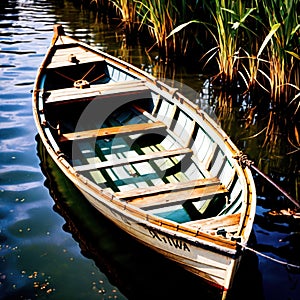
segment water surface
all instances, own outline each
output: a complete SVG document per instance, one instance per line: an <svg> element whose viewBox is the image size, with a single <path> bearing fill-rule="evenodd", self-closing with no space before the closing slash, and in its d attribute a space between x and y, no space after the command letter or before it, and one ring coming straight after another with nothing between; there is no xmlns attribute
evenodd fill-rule
<svg viewBox="0 0 300 300"><path fill-rule="evenodd" d="M94 14L76 8L69 1L23 0L2 0L0 4L0 299L141 299L215 299L215 291L203 287L198 279L175 266L137 243L121 232L92 209L55 167L39 145L31 108L31 92L36 72L51 40L53 24L59 22L64 24L67 33L97 46L116 56L120 56L137 65L148 67L149 59L144 53L143 45L126 48L122 37L115 26L96 19ZM300 291L299 274L283 265L249 253L238 276L233 292L232 299L244 299L244 291L254 299L299 299ZM254 230L256 241L252 244L257 249L281 261L290 261L299 264L299 251L291 233L298 230L287 223L276 223L267 219L264 214L272 207L264 190L265 186L258 181L259 203ZM166 75L174 75L194 84L193 89L202 84L196 69L188 65L176 73L169 70ZM154 69L155 75L164 73L164 69Z"/></svg>

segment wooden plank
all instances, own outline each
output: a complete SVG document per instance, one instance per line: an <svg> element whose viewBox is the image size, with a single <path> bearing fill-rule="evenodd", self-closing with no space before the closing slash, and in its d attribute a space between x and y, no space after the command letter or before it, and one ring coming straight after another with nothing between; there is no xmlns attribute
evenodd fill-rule
<svg viewBox="0 0 300 300"><path fill-rule="evenodd" d="M101 98L106 96L111 97L114 95L124 96L126 94L137 94L143 92L149 92L149 88L145 85L143 81L132 80L127 82L117 83L113 83L92 85L91 87L86 88L82 89L72 88L65 88L65 89L49 91L50 95L46 101L47 104L52 103L70 102L77 101L83 101L92 98L97 97Z"/></svg>
<svg viewBox="0 0 300 300"><path fill-rule="evenodd" d="M176 191L171 191L164 193L140 197L129 200L128 203L132 204L140 208L147 209L152 209L164 206L178 205L182 204L186 201L195 199L206 200L211 199L216 195L228 193L228 190L222 185L214 185L210 186L198 187L182 190Z"/></svg>
<svg viewBox="0 0 300 300"><path fill-rule="evenodd" d="M148 154L131 157L119 158L121 159L116 159L105 161L99 162L101 163L83 165L79 166L75 166L74 169L79 172L87 171L95 169L109 168L118 166L131 164L134 163L138 163L146 161L153 160L161 158L165 158L182 155L191 154L192 154L192 150L188 148L180 148L178 149L161 151L159 152L155 152Z"/></svg>
<svg viewBox="0 0 300 300"><path fill-rule="evenodd" d="M154 121L158 119L156 118L151 114L144 109L139 106L135 104L133 104L133 108L139 112L144 115L149 119Z"/></svg>
<svg viewBox="0 0 300 300"><path fill-rule="evenodd" d="M52 134L50 129L47 126L44 130L46 136L53 149L56 153L57 154L61 153L61 151L54 138Z"/></svg>
<svg viewBox="0 0 300 300"><path fill-rule="evenodd" d="M239 223L241 215L240 213L236 213L236 214L220 216L204 219L193 221L188 222L184 223L186 225L203 230L215 230L213 229L235 226L237 226Z"/></svg>
<svg viewBox="0 0 300 300"><path fill-rule="evenodd" d="M147 123L131 124L127 125L119 126L90 130L71 133L62 134L59 138L59 142L62 142L78 140L93 138L101 137L106 138L113 135L118 135L131 134L152 131L150 130L162 129L166 128L166 125L160 121L155 121L157 122Z"/></svg>
<svg viewBox="0 0 300 300"><path fill-rule="evenodd" d="M214 178L206 178L194 180L183 182L169 183L157 186L152 186L145 188L139 188L127 191L115 193L115 197L116 196L123 199L136 197L149 195L163 193L161 192L166 192L185 189L189 189L197 187L201 187L213 185L220 185L220 180L216 177L212 177Z"/></svg>
<svg viewBox="0 0 300 300"><path fill-rule="evenodd" d="M66 45L69 47L63 48L57 48L55 53L53 57L52 58L51 63L46 68L51 69L71 66L75 66L79 64L90 63L95 62L104 61L104 58L98 54L91 51L87 51L87 49L82 47L76 44L72 47L69 46L71 45ZM77 64L69 60L69 55L75 55L77 60L78 60Z"/></svg>
<svg viewBox="0 0 300 300"><path fill-rule="evenodd" d="M62 60L57 59L57 58L50 63L47 67L47 69L57 69L65 67L68 67L77 66L76 63L72 62L69 61L66 56L66 58ZM78 58L78 63L83 64L85 64L95 62L100 62L104 60L99 57L88 57L76 56L77 60Z"/></svg>

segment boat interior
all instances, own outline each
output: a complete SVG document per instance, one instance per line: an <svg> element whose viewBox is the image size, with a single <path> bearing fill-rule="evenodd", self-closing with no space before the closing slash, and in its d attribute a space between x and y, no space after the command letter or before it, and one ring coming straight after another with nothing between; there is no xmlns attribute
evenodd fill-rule
<svg viewBox="0 0 300 300"><path fill-rule="evenodd" d="M178 105L163 95L150 89L145 82L138 79L101 59L96 62L81 63L80 71L74 69L77 65L67 63L60 68L55 67L58 62L51 62L47 69L42 87L45 92L41 94L39 104L42 119L47 120L45 133L57 153L63 154L76 171L121 200L157 216L173 221L201 227L206 226L209 231L218 222L210 223L210 218L218 216L221 226L234 227L229 230L232 234L237 230L242 199L242 186L234 168L221 149L204 127L197 123Z"/></svg>

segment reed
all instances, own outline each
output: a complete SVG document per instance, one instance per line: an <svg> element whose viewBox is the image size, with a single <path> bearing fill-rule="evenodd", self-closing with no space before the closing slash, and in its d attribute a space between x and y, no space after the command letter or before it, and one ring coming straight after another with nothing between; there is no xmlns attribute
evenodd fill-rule
<svg viewBox="0 0 300 300"><path fill-rule="evenodd" d="M265 53L268 58L269 63L268 72L269 70L268 79L270 83L270 91L271 99L278 105L291 99L291 91L293 94L293 89L291 85L299 84L299 62L300 58L299 54L299 31L300 27L299 22L299 4L298 0L288 0L284 1L280 0L262 0L264 19L267 20L269 29L272 33L269 46L265 48Z"/></svg>
<svg viewBox="0 0 300 300"><path fill-rule="evenodd" d="M125 33L131 34L135 28L147 28L153 43L148 52L155 48L159 51L161 60L168 61L178 53L182 55L188 53L188 48L195 46L195 41L199 39L198 45L202 44L203 49L212 41L207 39L201 42L202 35L190 24L202 22L208 30L215 44L212 48L205 53L206 64L214 61L219 69L214 78L220 79L219 83L226 88L231 87L236 88L239 82L244 82L246 87L245 91L257 97L262 89L269 94L271 101L271 106L276 107L287 106L294 110L294 119L299 112L300 55L299 50L299 17L300 5L298 0L233 0L204 0L200 1L166 0L161 1L153 0L110 0L125 25ZM100 5L109 0L92 0Z"/></svg>
<svg viewBox="0 0 300 300"><path fill-rule="evenodd" d="M300 30L299 19L299 4L298 0L288 0L284 1L278 0L262 0L261 4L263 8L260 12L265 20L268 22L266 26L270 29L256 57L262 56L267 57L268 62L259 67L266 80L266 86L269 86L270 100L272 111L270 112L266 135L265 144L275 140L276 133L278 130L278 115L284 113L286 118L296 119L299 114L299 103L297 106L297 100L300 96L299 89L300 68L299 37ZM298 132L296 122L293 127L294 134L290 135L291 143L296 145L300 150L299 140L297 141ZM289 124L285 121L283 125L289 127L294 123L289 121Z"/></svg>
<svg viewBox="0 0 300 300"><path fill-rule="evenodd" d="M220 72L215 76L220 79L222 84L228 86L232 85L237 79L237 72L242 41L253 31L247 26L247 20L251 15L255 9L255 7L249 8L246 6L245 2L241 0L237 1L225 0L217 0L213 1L206 1L205 4L214 21L211 24L205 23L206 26L216 43L216 46L209 50L204 56L208 62L215 58Z"/></svg>
<svg viewBox="0 0 300 300"><path fill-rule="evenodd" d="M149 50L150 50L156 45L161 52L165 58L169 57L169 52L175 49L175 38L167 39L168 35L174 28L174 24L178 16L178 11L174 5L172 0L157 1L153 0L142 0L136 2L138 6L138 10L137 11L141 18L141 26L145 26L148 28L150 36L151 36L155 43Z"/></svg>
<svg viewBox="0 0 300 300"><path fill-rule="evenodd" d="M117 13L120 17L123 25L124 27L124 32L127 34L133 34L137 29L139 23L138 16L136 12L136 7L137 5L135 1L131 0L111 0L112 5L115 7Z"/></svg>

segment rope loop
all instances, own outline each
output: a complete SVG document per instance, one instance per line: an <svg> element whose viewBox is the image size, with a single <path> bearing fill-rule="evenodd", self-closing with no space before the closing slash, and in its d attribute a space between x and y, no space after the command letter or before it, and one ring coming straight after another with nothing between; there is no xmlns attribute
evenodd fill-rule
<svg viewBox="0 0 300 300"><path fill-rule="evenodd" d="M254 164L254 162L248 159L247 155L242 152L240 152L240 153L232 157L237 160L239 164L243 169L247 167L251 168L249 167Z"/></svg>
<svg viewBox="0 0 300 300"><path fill-rule="evenodd" d="M90 87L90 85L88 81L83 79L79 79L81 80L76 80L74 83L74 87L77 88L82 89Z"/></svg>

